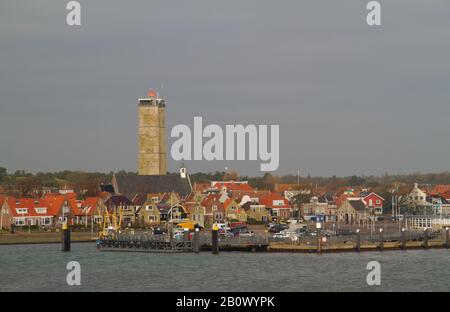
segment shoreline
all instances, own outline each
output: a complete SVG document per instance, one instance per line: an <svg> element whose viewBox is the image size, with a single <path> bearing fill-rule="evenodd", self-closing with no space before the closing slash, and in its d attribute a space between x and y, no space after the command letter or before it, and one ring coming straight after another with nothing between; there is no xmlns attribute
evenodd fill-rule
<svg viewBox="0 0 450 312"><path fill-rule="evenodd" d="M19 233L12 234L0 234L0 246L7 245L17 245L40 244L61 244L62 242L61 235L63 234L60 232L52 232L34 233L30 234L26 233ZM91 236L91 232L71 232L71 243L94 242L97 240L97 236Z"/></svg>

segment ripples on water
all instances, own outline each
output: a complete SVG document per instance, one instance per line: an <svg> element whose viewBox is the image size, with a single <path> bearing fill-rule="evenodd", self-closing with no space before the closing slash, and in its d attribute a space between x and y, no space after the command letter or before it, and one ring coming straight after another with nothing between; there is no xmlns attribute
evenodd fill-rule
<svg viewBox="0 0 450 312"><path fill-rule="evenodd" d="M436 250L395 251L355 253L325 254L320 256L312 254L222 252L217 257L208 252L177 254L164 254L121 252L101 252L96 250L95 244L89 243L72 244L72 252L66 253L60 252L60 244L34 245L0 246L0 290L5 291L188 291L450 291L450 252L444 249ZM372 260L380 261L381 267L381 286L367 286L366 281L366 264ZM67 286L66 281L66 263L73 260L78 261L81 266L81 286Z"/></svg>

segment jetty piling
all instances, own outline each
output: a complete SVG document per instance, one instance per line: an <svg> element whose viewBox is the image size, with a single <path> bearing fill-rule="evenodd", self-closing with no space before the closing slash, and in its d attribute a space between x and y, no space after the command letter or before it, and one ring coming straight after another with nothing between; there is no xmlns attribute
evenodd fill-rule
<svg viewBox="0 0 450 312"><path fill-rule="evenodd" d="M406 230L407 229L403 228L401 230L401 247L404 251L406 248Z"/></svg>
<svg viewBox="0 0 450 312"><path fill-rule="evenodd" d="M212 253L214 254L218 254L219 252L218 235L218 227L216 226L214 226L212 230Z"/></svg>
<svg viewBox="0 0 450 312"><path fill-rule="evenodd" d="M446 227L445 232L445 237L446 235L445 242L445 247L448 248L450 247L450 237L449 233L450 231L449 227Z"/></svg>
<svg viewBox="0 0 450 312"><path fill-rule="evenodd" d="M383 228L381 228L379 229L380 235L380 241L379 248L382 252L383 251L384 245L383 230Z"/></svg>
<svg viewBox="0 0 450 312"><path fill-rule="evenodd" d="M199 230L200 229L196 228L194 233L193 242L193 248L195 253L199 253L200 249L199 236Z"/></svg>
<svg viewBox="0 0 450 312"><path fill-rule="evenodd" d="M321 234L321 223L319 222L316 223L317 235L317 254L320 255L321 253L321 245L322 241Z"/></svg>
<svg viewBox="0 0 450 312"><path fill-rule="evenodd" d="M424 239L423 246L426 250L428 247L428 230L426 227L424 230Z"/></svg>
<svg viewBox="0 0 450 312"><path fill-rule="evenodd" d="M63 223L62 228L62 251L66 252L71 250L71 244L70 246L71 241L70 236L70 229L67 224L68 223Z"/></svg>
<svg viewBox="0 0 450 312"><path fill-rule="evenodd" d="M358 228L356 231L356 244L355 248L357 252L358 251L359 253L361 246L361 242L360 231Z"/></svg>

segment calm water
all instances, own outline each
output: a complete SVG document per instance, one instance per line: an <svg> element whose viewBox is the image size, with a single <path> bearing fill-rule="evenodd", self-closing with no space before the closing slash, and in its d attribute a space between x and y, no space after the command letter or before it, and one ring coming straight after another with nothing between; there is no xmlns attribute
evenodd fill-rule
<svg viewBox="0 0 450 312"><path fill-rule="evenodd" d="M224 252L217 256L205 252L198 254L156 254L97 251L94 243L72 244L72 252L66 253L61 252L59 244L0 246L0 290L7 291L181 291L367 291L450 291L450 250L430 250L329 254L319 256L314 254L250 253ZM366 264L373 259L379 261L382 269L381 286L367 286L366 281ZM81 286L67 286L66 281L66 263L73 260L78 261L81 265Z"/></svg>

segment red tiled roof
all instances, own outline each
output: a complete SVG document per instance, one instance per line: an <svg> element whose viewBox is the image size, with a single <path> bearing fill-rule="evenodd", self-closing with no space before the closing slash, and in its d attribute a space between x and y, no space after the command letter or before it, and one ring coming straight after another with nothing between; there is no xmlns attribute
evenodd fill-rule
<svg viewBox="0 0 450 312"><path fill-rule="evenodd" d="M53 216L53 210L48 200L40 198L36 198L32 199L28 198L20 198L16 199L16 198L11 197L7 199L7 202L13 217L19 217L42 216ZM46 208L46 213L38 213L36 208ZM26 213L19 213L17 209L21 209L22 207L27 209Z"/></svg>
<svg viewBox="0 0 450 312"><path fill-rule="evenodd" d="M76 214L74 215L85 216L87 213L88 216L92 216L95 212L98 205L98 203L100 199L99 197L88 197L82 202L79 208L77 208L77 212L73 214Z"/></svg>
<svg viewBox="0 0 450 312"><path fill-rule="evenodd" d="M291 208L287 199L277 193L271 193L269 194L264 196L260 198L260 204L262 204L269 208ZM273 201L276 200L281 200L285 203L283 205L275 206L273 205Z"/></svg>
<svg viewBox="0 0 450 312"><path fill-rule="evenodd" d="M212 214L212 207L213 205L217 206L217 211L222 212L224 211L223 205L219 200L221 196L220 194L210 194L204 198L200 204L206 208L206 213L210 214L211 212Z"/></svg>

